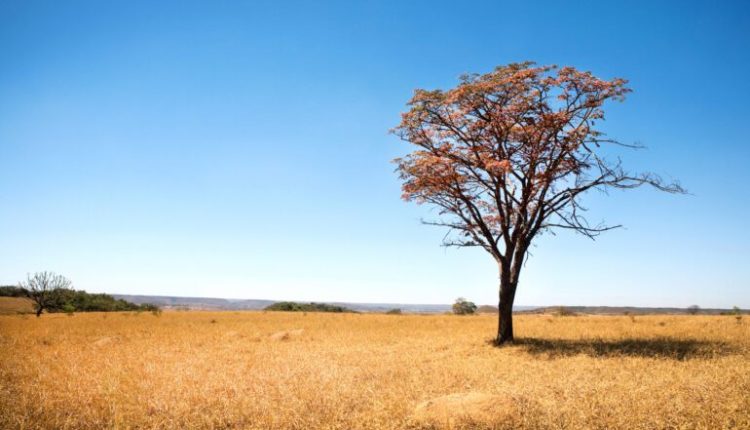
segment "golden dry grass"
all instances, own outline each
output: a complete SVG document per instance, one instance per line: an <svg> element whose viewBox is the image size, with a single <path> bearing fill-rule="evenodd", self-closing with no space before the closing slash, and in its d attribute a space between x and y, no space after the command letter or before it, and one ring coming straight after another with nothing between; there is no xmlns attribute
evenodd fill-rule
<svg viewBox="0 0 750 430"><path fill-rule="evenodd" d="M237 312L166 312L159 317L148 314L91 314L0 317L0 428L166 428L383 429L419 427L412 417L415 406L427 400L455 393L480 393L520 399L514 416L503 422L464 423L465 427L540 429L750 429L750 321L718 316L652 316L635 318L608 316L555 317L544 315L518 316L515 323L520 344L499 349L487 343L494 330L495 317ZM277 333L294 331L295 335L272 337Z"/></svg>
<svg viewBox="0 0 750 430"><path fill-rule="evenodd" d="M30 299L21 297L0 297L0 315L11 315L33 313L34 311L33 303Z"/></svg>

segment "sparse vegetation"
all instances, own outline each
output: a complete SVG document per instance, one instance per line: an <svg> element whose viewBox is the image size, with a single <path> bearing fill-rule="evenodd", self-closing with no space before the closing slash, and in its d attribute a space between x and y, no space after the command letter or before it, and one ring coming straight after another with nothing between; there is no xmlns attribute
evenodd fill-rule
<svg viewBox="0 0 750 430"><path fill-rule="evenodd" d="M31 276L17 287L7 286L0 287L0 297L28 298L32 302L36 315L40 316L42 312L55 313L60 312L70 314L78 312L110 312L133 311L148 311L158 315L161 311L158 306L151 304L138 305L121 299L115 299L111 295L99 293L87 293L86 291L70 288L71 282L62 276L49 272L39 272Z"/></svg>
<svg viewBox="0 0 750 430"><path fill-rule="evenodd" d="M561 317L575 316L579 315L565 306L560 306L558 307L557 307L554 313L554 315Z"/></svg>
<svg viewBox="0 0 750 430"><path fill-rule="evenodd" d="M322 312L345 313L354 313L356 312L343 306L320 303L304 303L290 302L278 302L266 307L265 310L270 311L301 312Z"/></svg>
<svg viewBox="0 0 750 430"><path fill-rule="evenodd" d="M400 315L402 314L402 310L399 308L395 308L387 311L386 314L393 315Z"/></svg>
<svg viewBox="0 0 750 430"><path fill-rule="evenodd" d="M160 319L135 317L135 313L78 313L72 319L56 313L40 319L7 315L0 318L0 428L126 428L359 429L423 429L417 409L427 401L453 395L460 400L495 398L511 403L501 410L517 430L574 429L750 429L750 326L722 316L639 316L637 325L624 316L584 316L552 319L549 315L518 314L517 343L500 349L491 346L497 315L462 318L439 315L339 314L267 312L165 312ZM488 425L456 421L453 429L507 428L506 424L493 422L495 414L480 414L467 419L490 420Z"/></svg>

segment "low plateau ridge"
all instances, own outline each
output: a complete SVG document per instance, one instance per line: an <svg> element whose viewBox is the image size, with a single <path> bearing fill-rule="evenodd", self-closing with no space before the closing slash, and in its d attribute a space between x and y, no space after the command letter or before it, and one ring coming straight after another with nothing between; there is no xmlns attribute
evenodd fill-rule
<svg viewBox="0 0 750 430"><path fill-rule="evenodd" d="M280 302L273 300L213 298L138 295L112 294L116 299L123 299L136 304L152 303L165 309L233 310L262 310L268 306ZM410 304L386 303L317 302L341 306L359 312L386 312L392 309L399 309L407 313L443 313L451 311L451 304ZM600 306L564 306L565 311L580 314L683 314L688 313L688 309L673 307L622 307ZM514 312L531 313L558 313L561 306L514 306ZM728 309L700 309L699 314L719 314L732 311ZM478 308L480 313L497 313L497 307L489 305L483 305Z"/></svg>
<svg viewBox="0 0 750 430"><path fill-rule="evenodd" d="M137 304L144 303L151 303L166 309L193 309L216 310L261 310L279 301L271 300L237 299L191 297L157 296L113 294L114 298L121 298ZM451 311L451 304L410 304L388 303L360 303L338 302L318 302L341 306L358 312L385 312L392 309L400 309L404 312L415 313L442 313ZM518 306L514 309L518 311L534 309L536 307L524 306Z"/></svg>

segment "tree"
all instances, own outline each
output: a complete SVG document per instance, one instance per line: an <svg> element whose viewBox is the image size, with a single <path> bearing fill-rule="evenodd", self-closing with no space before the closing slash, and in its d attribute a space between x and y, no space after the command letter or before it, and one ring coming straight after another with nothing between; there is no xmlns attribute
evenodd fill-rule
<svg viewBox="0 0 750 430"><path fill-rule="evenodd" d="M473 314L477 311L477 306L472 302L466 300L465 298L459 297L452 306L453 313L457 315L462 315Z"/></svg>
<svg viewBox="0 0 750 430"><path fill-rule="evenodd" d="M29 275L26 281L20 283L19 287L25 289L29 298L34 302L36 316L39 317L43 311L54 305L55 299L61 296L57 293L61 290L68 290L72 282L65 277L51 272L45 271L43 272L38 272L33 275Z"/></svg>
<svg viewBox="0 0 750 430"><path fill-rule="evenodd" d="M687 312L692 315L695 315L699 313L700 311L700 307L697 305L692 305L687 308Z"/></svg>
<svg viewBox="0 0 750 430"><path fill-rule="evenodd" d="M492 73L463 75L457 87L449 90L416 90L394 134L418 148L404 157L394 160L403 183L402 196L405 200L431 204L440 209L438 219L424 223L448 228L443 245L462 247L480 247L492 255L498 266L500 278L497 344L513 341L512 308L522 268L533 239L545 231L570 229L593 239L600 233L620 226L588 223L580 198L590 190L631 189L647 184L659 190L674 193L685 192L678 184L666 182L652 173L632 174L623 169L619 160L609 161L603 152L607 146L633 147L607 137L597 126L604 118L603 104L610 100L622 100L629 91L624 79L602 80L572 67L536 66L530 62L497 67Z"/></svg>

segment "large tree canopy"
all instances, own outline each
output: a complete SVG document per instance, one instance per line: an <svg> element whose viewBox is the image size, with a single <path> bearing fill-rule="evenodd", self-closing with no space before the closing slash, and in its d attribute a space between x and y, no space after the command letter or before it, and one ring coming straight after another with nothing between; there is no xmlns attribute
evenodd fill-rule
<svg viewBox="0 0 750 430"><path fill-rule="evenodd" d="M533 238L543 231L556 228L571 229L590 237L617 226L592 224L584 217L580 199L589 190L627 189L648 185L667 192L683 192L678 184L665 182L659 176L649 173L632 173L625 170L619 160L609 160L603 153L604 144L631 147L607 136L596 127L604 120L603 104L609 100L621 101L630 90L624 79L602 80L572 67L540 66L528 62L498 67L489 74L463 75L459 86L449 90L416 90L400 123L394 130L399 137L418 147L413 153L395 160L403 183L403 199L440 207L440 218L426 223L447 227L446 246L480 246L494 257L500 269L500 319L498 333L498 343L513 340L511 309L522 265Z"/></svg>

